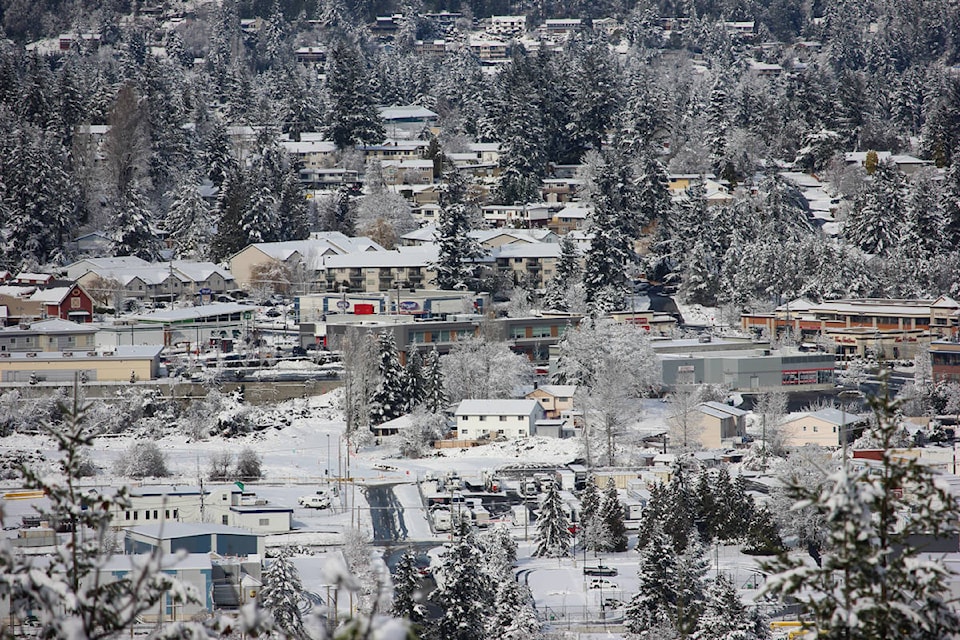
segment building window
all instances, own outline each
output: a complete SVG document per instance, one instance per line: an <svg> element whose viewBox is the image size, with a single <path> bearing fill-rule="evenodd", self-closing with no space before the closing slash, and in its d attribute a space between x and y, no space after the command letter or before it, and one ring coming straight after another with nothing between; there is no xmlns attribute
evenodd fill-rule
<svg viewBox="0 0 960 640"><path fill-rule="evenodd" d="M125 519L129 521L131 518L131 513L128 509L126 512L125 510Z"/></svg>
<svg viewBox="0 0 960 640"><path fill-rule="evenodd" d="M479 416L479 420L482 421L486 421L487 416Z"/></svg>
<svg viewBox="0 0 960 640"><path fill-rule="evenodd" d="M459 431L460 435L468 435L469 431L466 429L462 429Z"/></svg>
<svg viewBox="0 0 960 640"><path fill-rule="evenodd" d="M518 436L526 436L527 434L526 430L521 429L521 430L518 431Z"/></svg>
<svg viewBox="0 0 960 640"><path fill-rule="evenodd" d="M133 520L136 521L138 520L138 511L134 511L133 514Z"/></svg>
<svg viewBox="0 0 960 640"><path fill-rule="evenodd" d="M174 519L178 519L179 517L179 511L178 509L174 509L173 512L173 517Z"/></svg>
<svg viewBox="0 0 960 640"><path fill-rule="evenodd" d="M158 519L158 510L154 510L153 513L153 517L155 520Z"/></svg>
<svg viewBox="0 0 960 640"><path fill-rule="evenodd" d="M259 526L269 526L270 520L269 522L269 518L260 518L259 521Z"/></svg>
<svg viewBox="0 0 960 640"><path fill-rule="evenodd" d="M498 417L501 422L505 422L507 420L507 416L505 416L502 415Z"/></svg>
<svg viewBox="0 0 960 640"><path fill-rule="evenodd" d="M229 523L229 519L228 515L222 515L221 521L223 525L228 525Z"/></svg>
<svg viewBox="0 0 960 640"><path fill-rule="evenodd" d="M497 431L498 435L504 435L505 431L504 429L500 429Z"/></svg>
<svg viewBox="0 0 960 640"><path fill-rule="evenodd" d="M813 432L816 433L818 432L818 426L813 426Z"/></svg>
<svg viewBox="0 0 960 640"><path fill-rule="evenodd" d="M165 519L170 519L170 511L171 510L167 509L165 511Z"/></svg>
<svg viewBox="0 0 960 640"><path fill-rule="evenodd" d="M149 510L145 510L145 520L150 520L150 512Z"/></svg>

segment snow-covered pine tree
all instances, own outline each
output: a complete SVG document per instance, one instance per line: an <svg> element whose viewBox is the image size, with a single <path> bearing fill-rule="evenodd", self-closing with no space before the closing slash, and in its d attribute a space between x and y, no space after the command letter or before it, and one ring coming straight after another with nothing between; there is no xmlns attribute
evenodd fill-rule
<svg viewBox="0 0 960 640"><path fill-rule="evenodd" d="M296 639L304 636L303 618L298 604L303 591L300 575L291 560L292 551L284 546L267 566L263 573L263 586L260 592L259 600L260 606L270 612L273 616L275 628L284 634L287 639Z"/></svg>
<svg viewBox="0 0 960 640"><path fill-rule="evenodd" d="M148 261L154 261L158 259L161 247L152 225L153 216L146 198L141 191L138 181L131 180L116 202L111 236L113 256L136 256Z"/></svg>
<svg viewBox="0 0 960 640"><path fill-rule="evenodd" d="M756 555L773 555L779 552L784 548L778 527L771 512L767 506L763 505L753 509L752 518L746 528L746 532L744 548L744 553Z"/></svg>
<svg viewBox="0 0 960 640"><path fill-rule="evenodd" d="M678 556L673 547L672 541L664 532L660 522L654 522L646 545L641 548L638 563L639 590L632 598L624 614L626 629L632 633L639 634L663 626L675 627L669 603L676 602L676 584L678 577Z"/></svg>
<svg viewBox="0 0 960 640"><path fill-rule="evenodd" d="M494 594L488 577L483 570L483 559L468 522L462 521L458 523L457 542L446 552L439 570L441 576L440 585L430 594L429 599L443 609L443 615L434 623L434 637L450 640L485 640L488 615L494 602Z"/></svg>
<svg viewBox="0 0 960 640"><path fill-rule="evenodd" d="M498 524L480 537L480 544L484 548L486 561L485 570L494 581L505 580L514 581L514 564L517 559L518 544L513 538L510 530L506 525Z"/></svg>
<svg viewBox="0 0 960 640"><path fill-rule="evenodd" d="M663 528L673 541L673 548L679 553L685 550L690 543L690 531L694 529L697 519L697 499L691 482L690 473L678 462L673 465L673 470L664 492Z"/></svg>
<svg viewBox="0 0 960 640"><path fill-rule="evenodd" d="M418 607L418 593L420 589L420 577L415 555L407 550L398 561L393 574L394 599L391 614L400 618L404 618L416 622L421 616Z"/></svg>
<svg viewBox="0 0 960 640"><path fill-rule="evenodd" d="M665 513L667 499L666 488L662 482L656 481L650 489L650 497L642 512L638 529L637 551L642 551L651 541L656 531L662 532L662 525Z"/></svg>
<svg viewBox="0 0 960 640"><path fill-rule="evenodd" d="M694 244L688 259L686 268L683 273L680 291L683 298L688 304L698 304L706 306L715 306L717 302L717 293L719 289L721 264L719 259L723 256L716 255L713 244L706 238L701 237Z"/></svg>
<svg viewBox="0 0 960 640"><path fill-rule="evenodd" d="M465 201L466 193L466 185L464 177L453 167L443 173L447 186L441 195L440 210L435 239L438 246L438 256L433 268L436 274L435 285L442 290L468 289L471 285L470 281L475 271L474 260L482 256L483 252L477 240L470 236L471 226Z"/></svg>
<svg viewBox="0 0 960 640"><path fill-rule="evenodd" d="M172 201L163 224L168 237L173 240L175 256L184 259L202 259L206 257L211 233L213 228L210 209L200 194L199 185L193 177L187 175L174 190L167 194Z"/></svg>
<svg viewBox="0 0 960 640"><path fill-rule="evenodd" d="M908 192L904 209L904 216L899 234L899 242L898 251L902 251L910 262L924 264L932 257L943 250L943 240L947 231L939 206L939 179L934 181L934 175L925 170L913 175L907 188Z"/></svg>
<svg viewBox="0 0 960 640"><path fill-rule="evenodd" d="M520 584L511 575L500 579L496 582L494 602L494 614L490 618L486 638L495 638L532 640L542 637L542 624L537 617L533 604L533 599L530 589L525 585Z"/></svg>
<svg viewBox="0 0 960 640"><path fill-rule="evenodd" d="M40 566L36 557L16 553L11 545L0 546L0 589L10 605L9 615L3 621L12 628L3 630L2 635L26 624L28 616L35 616L38 625L37 636L53 640L98 639L120 638L133 633L141 616L152 610L166 597L171 604L198 603L200 594L169 573L160 552L130 557L129 571L108 571L104 566L112 555L108 550L113 536L111 525L113 514L130 506L127 489L123 486L114 493L91 492L79 483L88 462L85 452L93 443L92 433L86 422L86 413L75 392L71 405L63 408L64 416L62 424L42 426L61 454L60 477L26 467L20 469L23 488L44 492L50 505L40 509L39 514L54 530L68 528L66 544L56 544ZM158 624L154 631L162 636L207 637L202 623L179 621Z"/></svg>
<svg viewBox="0 0 960 640"><path fill-rule="evenodd" d="M203 143L201 147L201 157L207 177L212 181L215 186L220 187L229 175L236 170L237 164L232 152L230 143L227 133L226 124L216 116L203 137Z"/></svg>
<svg viewBox="0 0 960 640"><path fill-rule="evenodd" d="M697 482L695 495L698 518L696 524L702 540L707 543L715 539L718 523L718 517L719 513L710 475L705 471L701 471Z"/></svg>
<svg viewBox="0 0 960 640"><path fill-rule="evenodd" d="M597 550L597 537L594 533L600 525L598 521L601 505L601 494L596 484L593 474L587 477L586 485L580 498L580 536L583 546L591 550Z"/></svg>
<svg viewBox="0 0 960 640"><path fill-rule="evenodd" d="M590 42L580 50L576 58L577 65L574 71L571 111L579 116L573 121L573 138L578 148L600 150L606 133L610 130L619 105L618 84L618 76L620 72L606 42L607 41Z"/></svg>
<svg viewBox="0 0 960 640"><path fill-rule="evenodd" d="M603 534L600 538L601 551L623 552L627 550L627 538L624 507L619 498L612 477L607 483L596 519L601 523Z"/></svg>
<svg viewBox="0 0 960 640"><path fill-rule="evenodd" d="M379 375L377 387L371 398L370 411L370 419L371 425L378 425L398 417L406 410L408 400L405 395L407 388L407 383L404 369L400 362L394 335L391 331L385 331L378 334L377 343L379 358L378 371Z"/></svg>
<svg viewBox="0 0 960 640"><path fill-rule="evenodd" d="M569 520L563 506L559 491L554 483L548 490L541 505L537 523L536 548L533 555L539 557L561 557L569 555L571 537Z"/></svg>
<svg viewBox="0 0 960 640"><path fill-rule="evenodd" d="M695 632L690 636L691 640L767 640L770 636L770 631L766 621L748 612L732 582L725 575L720 574L708 585L704 609L698 620Z"/></svg>
<svg viewBox="0 0 960 640"><path fill-rule="evenodd" d="M586 299L593 315L602 315L609 311L620 308L625 290L625 270L632 257L629 239L623 234L623 225L620 216L624 216L628 213L619 209L621 201L616 192L618 188L616 183L611 183L609 175L604 170L609 166L604 162L599 171L594 213L590 228L591 244L586 252L583 282L585 287Z"/></svg>
<svg viewBox="0 0 960 640"><path fill-rule="evenodd" d="M404 395L406 399L406 406L403 412L409 412L423 403L426 396L426 392L425 369L422 355L418 349L413 349L408 352L407 362L404 368L404 380L406 384L406 389Z"/></svg>
<svg viewBox="0 0 960 640"><path fill-rule="evenodd" d="M710 161L714 174L729 180L730 176L723 175L728 161L727 138L730 125L727 106L728 96L724 79L719 73L715 80L710 93L706 116L707 126L707 144L710 154Z"/></svg>
<svg viewBox="0 0 960 640"><path fill-rule="evenodd" d="M953 152L950 165L946 172L940 192L939 207L940 217L945 228L947 246L954 249L960 248L960 152Z"/></svg>
<svg viewBox="0 0 960 640"><path fill-rule="evenodd" d="M542 305L548 309L563 311L569 310L569 291L580 275L579 254L576 244L569 235L564 235L560 241L560 255L557 260L553 275L547 283Z"/></svg>
<svg viewBox="0 0 960 640"><path fill-rule="evenodd" d="M885 254L899 242L898 227L904 216L904 207L906 192L906 180L897 167L890 161L879 162L875 172L855 196L843 224L843 236L853 245L870 254Z"/></svg>
<svg viewBox="0 0 960 640"><path fill-rule="evenodd" d="M795 484L788 489L798 504L810 504L824 515L831 549L824 554L821 566L812 565L795 556L783 555L764 565L769 574L764 593L793 599L817 636L855 640L871 638L944 638L960 633L960 621L948 589L951 573L940 561L924 558L923 545L916 541L952 530L960 514L955 500L936 481L932 470L917 461L893 456L894 443L899 437L897 402L889 400L884 389L883 394L868 401L877 421L873 434L884 453L878 465L856 470L845 464L829 477L822 491Z"/></svg>
<svg viewBox="0 0 960 640"><path fill-rule="evenodd" d="M328 54L325 88L328 108L325 119L327 136L336 144L338 149L346 149L356 144L378 144L387 136L377 108L377 99L365 63L356 44L341 37L331 48Z"/></svg>
<svg viewBox="0 0 960 640"><path fill-rule="evenodd" d="M447 405L447 397L445 392L443 371L438 350L434 347L427 357L424 364L424 396L423 403L426 409L432 413L437 414L444 410Z"/></svg>

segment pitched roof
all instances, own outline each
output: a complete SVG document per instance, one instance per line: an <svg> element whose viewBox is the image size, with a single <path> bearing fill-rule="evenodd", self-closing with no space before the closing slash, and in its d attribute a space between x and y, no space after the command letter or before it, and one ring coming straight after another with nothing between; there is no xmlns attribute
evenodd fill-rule
<svg viewBox="0 0 960 640"><path fill-rule="evenodd" d="M710 415L716 415L716 413L724 414L723 417L731 416L734 417L740 417L745 416L750 412L722 403L713 401L709 401L700 404L699 407L701 411ZM715 413L709 413L709 410Z"/></svg>
<svg viewBox="0 0 960 640"><path fill-rule="evenodd" d="M454 415L458 416L477 415L530 415L541 406L536 400L530 399L466 399L461 401Z"/></svg>
<svg viewBox="0 0 960 640"><path fill-rule="evenodd" d="M385 268L408 267L425 267L430 263L436 261L438 256L438 247L433 243L420 246L402 246L390 251L356 252L339 255L329 255L324 257L323 263L326 268Z"/></svg>
<svg viewBox="0 0 960 640"><path fill-rule="evenodd" d="M544 391L544 392L556 397L572 397L577 392L577 385L540 385L537 389Z"/></svg>

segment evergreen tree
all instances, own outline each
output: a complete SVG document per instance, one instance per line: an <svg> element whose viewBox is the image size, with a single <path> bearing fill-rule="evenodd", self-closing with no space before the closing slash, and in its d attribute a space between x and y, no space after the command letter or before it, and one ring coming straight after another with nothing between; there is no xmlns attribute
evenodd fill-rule
<svg viewBox="0 0 960 640"><path fill-rule="evenodd" d="M924 263L942 250L945 231L939 207L938 184L930 173L925 171L913 176L908 186L908 193L904 209L904 216L899 234L900 240L897 249L905 254L911 261Z"/></svg>
<svg viewBox="0 0 960 640"><path fill-rule="evenodd" d="M418 349L412 349L409 353L405 369L404 379L406 383L406 389L404 395L407 401L407 406L405 410L407 412L420 405L424 402L426 394L426 385L424 377L425 373L423 359Z"/></svg>
<svg viewBox="0 0 960 640"><path fill-rule="evenodd" d="M891 161L880 162L875 172L856 195L843 226L843 234L849 242L869 254L885 254L899 242L898 231L899 222L904 216L905 187L906 182L899 170Z"/></svg>
<svg viewBox="0 0 960 640"><path fill-rule="evenodd" d="M632 633L639 634L664 626L675 627L671 609L672 603L676 602L676 586L678 578L678 556L673 549L672 541L664 532L660 522L655 522L651 530L648 543L640 550L638 576L640 581L638 591L631 599L624 616L627 630Z"/></svg>
<svg viewBox="0 0 960 640"><path fill-rule="evenodd" d="M301 580L298 571L291 561L291 552L289 548L282 548L275 559L266 568L263 573L263 586L260 593L259 601L261 606L273 615L275 627L289 638L300 638L305 636L303 621L299 606L299 600L303 591Z"/></svg>
<svg viewBox="0 0 960 640"><path fill-rule="evenodd" d="M554 483L548 490L541 506L537 522L536 549L533 555L539 557L561 557L569 555L571 534L569 520L563 508L563 504L557 487Z"/></svg>
<svg viewBox="0 0 960 640"><path fill-rule="evenodd" d="M672 539L674 547L677 553L683 552L690 543L689 533L694 528L697 518L696 497L690 482L689 474L678 461L674 466L670 481L665 488L664 497L664 529Z"/></svg>
<svg viewBox="0 0 960 640"><path fill-rule="evenodd" d="M493 603L492 587L486 574L482 570L483 558L468 524L464 521L458 524L458 540L445 554L439 571L441 575L440 585L430 594L429 599L443 609L443 615L436 621L434 629L435 637L451 640L484 640L487 617Z"/></svg>
<svg viewBox="0 0 960 640"><path fill-rule="evenodd" d="M707 590L704 609L697 622L696 630L690 640L765 640L770 637L769 628L765 621L749 613L743 603L735 587L729 578L721 574L712 581Z"/></svg>
<svg viewBox="0 0 960 640"><path fill-rule="evenodd" d="M207 177L219 188L223 183L236 169L237 164L232 151L225 123L216 117L203 137L203 143L201 147L201 158Z"/></svg>
<svg viewBox="0 0 960 640"><path fill-rule="evenodd" d="M658 530L661 534L666 507L666 487L662 482L656 481L650 490L650 497L644 507L639 524L637 550L642 551L651 541Z"/></svg>
<svg viewBox="0 0 960 640"><path fill-rule="evenodd" d="M392 332L384 331L379 334L377 342L379 354L378 383L371 399L370 412L370 419L371 425L378 425L398 417L402 415L407 406L407 399L405 393L407 383L404 370L400 363L396 343Z"/></svg>
<svg viewBox="0 0 960 640"><path fill-rule="evenodd" d="M960 248L960 153L954 153L952 162L946 172L940 192L939 209L941 222L944 226L945 239L949 248L955 249Z"/></svg>
<svg viewBox="0 0 960 640"><path fill-rule="evenodd" d="M623 505L620 501L612 477L608 482L597 516L597 520L602 523L603 535L598 535L602 545L602 551L622 552L627 550L627 536L625 522L625 513Z"/></svg>
<svg viewBox="0 0 960 640"><path fill-rule="evenodd" d="M443 411L447 405L447 398L444 387L443 370L441 364L439 354L435 346L426 359L424 366L424 398L423 403L426 409L432 413L437 414Z"/></svg>
<svg viewBox="0 0 960 640"><path fill-rule="evenodd" d="M475 270L473 261L482 256L482 251L476 239L470 236L470 223L464 201L466 185L464 179L455 168L445 173L447 188L441 195L441 207L435 239L438 245L438 258L433 267L436 273L435 285L441 290L469 289L471 277Z"/></svg>
<svg viewBox="0 0 960 640"><path fill-rule="evenodd" d="M577 115L573 123L573 136L580 150L589 148L600 150L606 133L611 127L619 105L619 71L606 42L600 41L585 46L579 53L573 79L573 93L571 101L571 111Z"/></svg>
<svg viewBox="0 0 960 640"><path fill-rule="evenodd" d="M949 570L938 561L923 558L923 548L915 542L918 538L952 530L958 515L957 502L936 483L932 470L916 461L893 456L899 431L896 402L884 396L869 399L875 418L873 434L884 454L878 465L856 471L846 464L829 477L822 491L793 484L788 490L795 500L812 505L825 516L830 548L819 567L803 562L800 558L783 555L764 566L771 573L764 589L769 594L793 598L817 635L828 638L944 638L960 632L960 619L949 601Z"/></svg>
<svg viewBox="0 0 960 640"><path fill-rule="evenodd" d="M328 197L321 199L318 208L318 229L322 231L337 231L349 236L355 235L355 216L350 199L350 191L345 187L339 189Z"/></svg>
<svg viewBox="0 0 960 640"><path fill-rule="evenodd" d="M557 260L553 275L547 283L543 301L544 308L565 311L569 311L569 291L580 275L579 252L573 239L568 235L564 235L560 241L561 254Z"/></svg>
<svg viewBox="0 0 960 640"><path fill-rule="evenodd" d="M136 256L148 261L154 261L159 258L160 242L154 232L152 221L153 216L146 198L140 189L139 183L136 180L129 182L116 203L111 237L113 256Z"/></svg>
<svg viewBox="0 0 960 640"><path fill-rule="evenodd" d="M637 162L638 168L636 184L636 200L638 212L638 219L641 225L656 223L662 224L668 219L672 205L671 197L668 186L669 180L666 170L656 153L650 146L644 144Z"/></svg>
<svg viewBox="0 0 960 640"><path fill-rule="evenodd" d="M601 156L600 161L594 171L591 199L595 207L591 227L591 245L585 256L584 281L587 302L594 314L619 308L625 291L626 268L637 259L632 244L640 235L642 224L636 181L630 164L619 149L607 149Z"/></svg>
<svg viewBox="0 0 960 640"><path fill-rule="evenodd" d="M783 544L779 533L779 529L769 509L765 506L753 509L753 515L746 529L744 552L755 555L773 555L783 550Z"/></svg>
<svg viewBox="0 0 960 640"><path fill-rule="evenodd" d="M719 523L720 512L711 482L709 474L702 472L699 477L696 490L697 511L698 515L696 525L704 543L709 543L716 536Z"/></svg>
<svg viewBox="0 0 960 640"><path fill-rule="evenodd" d="M418 592L420 588L420 577L414 554L408 551L403 554L397 563L393 575L394 597L391 614L395 616L417 622L421 616L418 606Z"/></svg>
<svg viewBox="0 0 960 640"><path fill-rule="evenodd" d="M722 76L718 75L711 91L706 116L708 129L707 133L708 141L707 145L710 152L710 161L715 175L728 179L732 177L725 171L728 161L727 141L729 126L729 118L727 112L727 106L728 96Z"/></svg>
<svg viewBox="0 0 960 640"><path fill-rule="evenodd" d="M342 38L333 45L328 55L325 85L328 107L325 119L327 136L342 150L358 144L377 144L383 141L386 134L376 105L377 100L372 90L371 82L366 71L366 66L356 45Z"/></svg>
<svg viewBox="0 0 960 640"><path fill-rule="evenodd" d="M597 543L598 537L594 534L599 525L598 521L601 505L601 495L592 473L587 479L586 485L580 499L581 503L580 514L581 541L584 547L593 550L597 550Z"/></svg>
<svg viewBox="0 0 960 640"><path fill-rule="evenodd" d="M210 218L210 208L201 196L198 186L191 177L186 177L176 189L168 194L172 201L163 225L168 237L173 240L175 256L179 258L201 259L206 257L212 226Z"/></svg>

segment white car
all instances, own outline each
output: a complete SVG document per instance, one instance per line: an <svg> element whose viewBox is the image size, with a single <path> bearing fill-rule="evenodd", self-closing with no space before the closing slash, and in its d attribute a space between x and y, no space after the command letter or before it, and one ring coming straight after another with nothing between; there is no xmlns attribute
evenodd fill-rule
<svg viewBox="0 0 960 640"><path fill-rule="evenodd" d="M593 579L590 584L590 589L618 590L619 588L617 584L605 579Z"/></svg>
<svg viewBox="0 0 960 640"><path fill-rule="evenodd" d="M301 506L306 508L325 509L330 507L331 505L329 497L322 495L309 495L305 496L301 496L298 501Z"/></svg>

